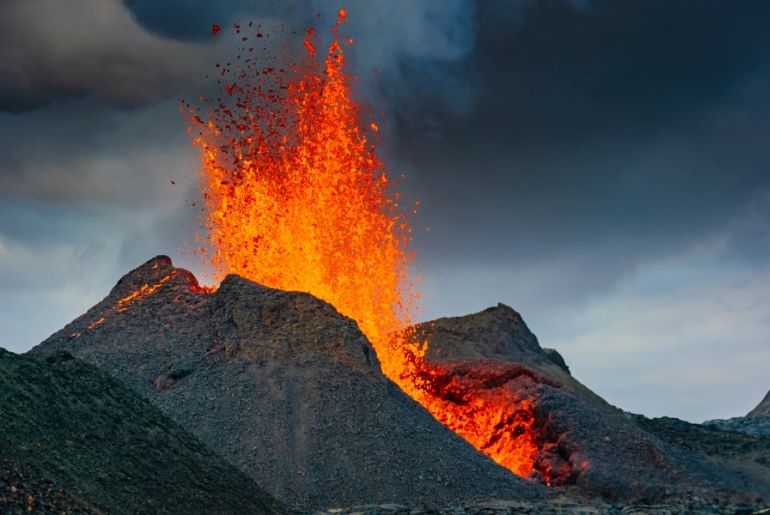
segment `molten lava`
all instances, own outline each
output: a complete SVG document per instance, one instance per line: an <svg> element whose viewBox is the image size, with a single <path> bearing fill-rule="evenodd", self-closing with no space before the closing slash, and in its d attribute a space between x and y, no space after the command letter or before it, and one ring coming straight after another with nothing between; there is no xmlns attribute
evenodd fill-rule
<svg viewBox="0 0 770 515"><path fill-rule="evenodd" d="M118 299L113 306L112 306L97 319L91 322L87 326L87 330L92 330L103 325L109 316L122 313L128 310L129 307L154 294L166 283L176 275L176 270L160 278L157 282L144 284L133 290L129 293ZM196 290L209 293L212 289L196 286ZM70 339L74 339L81 336L83 332L77 332L70 335Z"/></svg>
<svg viewBox="0 0 770 515"><path fill-rule="evenodd" d="M418 373L420 387L415 398L427 408L435 418L464 438L476 448L503 466L525 478L533 471L539 448L536 438L534 409L530 401L518 398L515 392L515 379L522 375L530 375L527 370L517 364L484 360L480 361L463 361L456 363L433 363L423 362ZM546 482L550 482L550 470L540 470Z"/></svg>
<svg viewBox="0 0 770 515"><path fill-rule="evenodd" d="M232 63L218 67L224 92L207 110L190 112L192 139L201 151L208 230L213 254L211 260L220 278L231 272L271 287L308 292L334 305L339 311L355 320L376 350L383 372L442 422L488 456L521 476L530 474L538 450L533 429L534 417L530 403L516 399L502 387L486 388L482 381L454 376L444 385L440 369L423 361L423 346L411 340L408 333L417 294L409 274L411 228L374 146L377 124L364 119L361 107L352 99L351 82L337 30L347 14L341 9L331 44L321 63L316 57L319 39L309 30L303 43L307 54L299 63L284 67L255 65L252 47Z"/></svg>

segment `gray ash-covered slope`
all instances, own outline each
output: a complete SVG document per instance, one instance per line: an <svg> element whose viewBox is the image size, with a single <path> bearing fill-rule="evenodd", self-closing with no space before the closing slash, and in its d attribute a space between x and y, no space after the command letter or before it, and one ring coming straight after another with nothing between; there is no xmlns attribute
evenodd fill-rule
<svg viewBox="0 0 770 515"><path fill-rule="evenodd" d="M126 275L103 301L34 349L33 353L65 349L127 383L224 457L247 473L270 493L296 507L306 509L384 502L439 506L493 498L536 498L544 494L543 488L512 475L472 449L467 443L445 428L383 376L374 351L353 321L340 315L332 306L307 294L270 289L235 276L228 276L214 294L200 289L192 273L173 267L169 258L159 256Z"/></svg>
<svg viewBox="0 0 770 515"><path fill-rule="evenodd" d="M510 382L502 386L500 381L488 381L489 388L506 388L513 398L528 400L534 408L535 426L540 451L535 461L535 468L554 484L577 485L582 491L620 502L664 501L686 496L713 496L752 501L761 495L770 496L769 486L750 483L739 473L728 471L697 453L673 444L638 426L631 417L610 405L571 376L562 358L556 351L543 349L517 312L501 304L478 313L462 317L443 318L415 326L418 336L429 342L428 359L452 377L451 385L461 383L466 376L479 375L479 371L508 369L514 371L504 378Z"/></svg>
<svg viewBox="0 0 770 515"><path fill-rule="evenodd" d="M19 356L0 349L0 512L113 513L282 513L283 508L250 478L226 462L128 387L92 366L75 359L67 353L53 353L46 358Z"/></svg>

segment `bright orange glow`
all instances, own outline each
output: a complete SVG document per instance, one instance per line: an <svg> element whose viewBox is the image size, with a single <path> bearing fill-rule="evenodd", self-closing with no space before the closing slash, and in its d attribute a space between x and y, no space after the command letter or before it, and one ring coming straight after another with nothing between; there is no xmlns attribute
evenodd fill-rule
<svg viewBox="0 0 770 515"><path fill-rule="evenodd" d="M106 319L106 317L102 316L101 317L87 325L87 329L91 330L103 324Z"/></svg>
<svg viewBox="0 0 770 515"><path fill-rule="evenodd" d="M161 287L177 275L177 271L173 270L153 283L146 283L120 298L111 306L106 310L102 312L98 318L87 324L86 329L92 330L103 325L109 317L125 312L129 307L156 293ZM190 290L196 293L210 293L214 291L213 288L191 285ZM74 339L79 337L84 333L81 331L70 334L70 339ZM159 265L155 264L152 268L157 269Z"/></svg>
<svg viewBox="0 0 770 515"><path fill-rule="evenodd" d="M129 306L143 298L151 295L157 291L160 287L171 279L175 273L173 270L172 272L162 277L158 282L151 284L144 284L144 285L121 298L116 303L114 309L118 312L123 312L127 310Z"/></svg>
<svg viewBox="0 0 770 515"><path fill-rule="evenodd" d="M400 195L394 191L372 141L380 126L363 118L360 106L352 99L351 84L337 30L348 14L342 9L333 32L333 39L322 64L316 57L319 42L310 30L303 41L307 56L298 64L284 68L258 68L243 61L221 69L224 99L216 99L207 112L192 110L190 131L201 154L208 229L213 253L210 259L220 279L232 272L270 287L308 292L330 303L342 313L354 319L375 348L384 374L430 411L439 420L502 465L523 476L531 473L536 452L531 405L518 401L503 389L484 389L478 381L457 380L463 391L462 400L444 395L446 389L435 387L440 370L423 362L423 347L409 339L406 329L412 322L417 294L409 274L411 259L408 249L412 231L404 212L414 208L400 205Z"/></svg>
<svg viewBox="0 0 770 515"><path fill-rule="evenodd" d="M439 365L424 362L421 367L418 381L420 387L415 398L429 410L435 418L464 438L476 448L501 465L521 476L527 477L534 469L534 463L539 451L536 438L534 408L529 400L517 398L511 388L511 381L521 374L521 367L515 364L486 361L469 361L458 363ZM546 481L550 481L550 471L542 471Z"/></svg>

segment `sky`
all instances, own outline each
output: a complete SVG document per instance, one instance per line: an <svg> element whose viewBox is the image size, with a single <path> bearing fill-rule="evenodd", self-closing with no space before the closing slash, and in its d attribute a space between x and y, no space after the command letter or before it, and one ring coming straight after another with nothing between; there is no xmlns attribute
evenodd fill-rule
<svg viewBox="0 0 770 515"><path fill-rule="evenodd" d="M349 52L359 98L384 114L380 154L393 175L406 174L401 186L422 204L414 245L423 293L421 319L467 314L503 302L519 310L543 346L559 349L576 378L620 408L650 416L674 416L693 421L745 415L770 389L770 30L770 3L761 1L579 0L369 0L325 1L85 0L3 0L0 9L0 345L16 352L28 350L103 298L124 273L160 253L205 278L207 272L192 254L190 236L199 226L192 203L198 195L198 157L187 136L177 100L206 94L213 63L232 57L236 39L229 29L213 38L210 26L253 20L275 30L271 45L292 44L292 30L313 27L326 34L341 6L349 11L345 31L356 40Z"/></svg>

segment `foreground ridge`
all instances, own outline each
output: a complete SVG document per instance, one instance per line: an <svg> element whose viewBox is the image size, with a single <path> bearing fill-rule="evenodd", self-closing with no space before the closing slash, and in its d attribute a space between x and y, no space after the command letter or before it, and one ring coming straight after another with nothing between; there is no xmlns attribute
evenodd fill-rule
<svg viewBox="0 0 770 515"><path fill-rule="evenodd" d="M129 388L92 366L81 362L65 352L53 353L45 358L20 356L0 349L0 508L1 512L132 513L146 512L159 513L284 513L283 507L246 476L228 464Z"/></svg>

